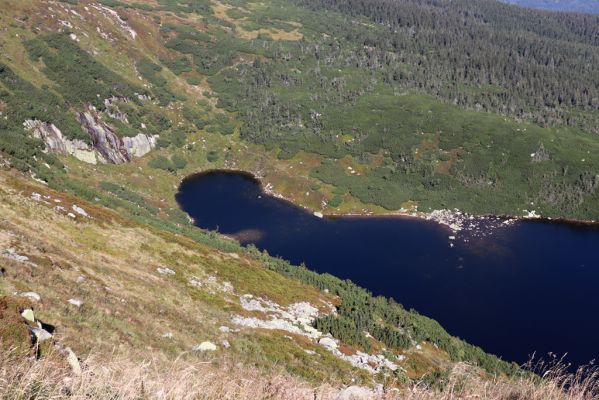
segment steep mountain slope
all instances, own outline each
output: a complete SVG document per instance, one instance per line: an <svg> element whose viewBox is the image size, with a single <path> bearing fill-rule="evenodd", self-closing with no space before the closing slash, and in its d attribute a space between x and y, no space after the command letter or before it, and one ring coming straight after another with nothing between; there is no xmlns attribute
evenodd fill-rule
<svg viewBox="0 0 599 400"><path fill-rule="evenodd" d="M596 134L599 84L591 66L598 65L597 17L577 15L549 15L482 0L472 5L460 2L425 4L407 1L396 3L374 0L373 7L361 8L360 4L307 0L295 4L282 0L264 5L209 2L172 3L166 0L150 4L118 2L5 2L2 76L2 134L0 147L20 170L33 169L43 180L61 180L41 164L59 164L54 154L69 154L90 162L125 163L157 146L164 153L148 166L173 171L208 158L210 164L242 167L263 176L277 191L303 205L328 212L458 208L468 212L521 215L532 209L545 216L592 219L599 215ZM59 145L53 125L63 137Z"/></svg>
<svg viewBox="0 0 599 400"><path fill-rule="evenodd" d="M1 288L17 331L36 327L18 317L28 307L13 299L30 296L36 315L57 328L50 341L73 348L78 355L101 353L100 361L87 360L88 371L95 371L110 352L119 352L134 365L152 355L159 371L179 357L191 368L205 364L224 381L223 366L248 373L263 385L266 398L269 379L279 373L314 399L314 387L323 384L335 387L353 383L402 390L416 382L431 388L467 379L475 385L521 386L523 392L538 386L517 367L447 334L436 322L344 281L291 265L214 233L197 230L175 202L174 194L183 176L212 168L233 168L255 172L273 190L309 208L329 212L372 212L459 207L470 212L520 214L533 207L544 215L588 219L599 216L599 137L596 132L599 83L593 69L598 57L597 20L587 16L549 16L481 0L474 8L464 2L375 2L372 8L351 2L274 0L270 2L190 0L0 0L0 209ZM42 354L52 366L52 351L34 340L31 354ZM14 359L2 359L2 377L10 374Z"/></svg>
<svg viewBox="0 0 599 400"><path fill-rule="evenodd" d="M591 13L599 13L599 2L592 0L507 0L506 3L516 4L525 7L544 9L550 10L574 12Z"/></svg>

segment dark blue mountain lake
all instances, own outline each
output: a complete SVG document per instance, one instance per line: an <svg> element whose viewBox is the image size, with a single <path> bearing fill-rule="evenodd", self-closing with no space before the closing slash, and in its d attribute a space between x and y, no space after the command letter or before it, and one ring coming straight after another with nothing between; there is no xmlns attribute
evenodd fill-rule
<svg viewBox="0 0 599 400"><path fill-rule="evenodd" d="M567 353L566 360L575 366L585 364L599 357L599 229L591 226L535 221L518 221L508 226L500 221L479 222L477 230L460 232L455 240L447 240L454 233L435 222L405 217L353 217L319 218L300 208L263 192L260 183L247 174L221 171L213 171L189 177L182 182L177 198L180 205L196 222L197 226L230 235L297 264L304 263L311 269L351 280L378 295L392 297L405 306L437 320L451 333L507 360L524 364L532 354L545 358L551 352L561 356Z"/></svg>

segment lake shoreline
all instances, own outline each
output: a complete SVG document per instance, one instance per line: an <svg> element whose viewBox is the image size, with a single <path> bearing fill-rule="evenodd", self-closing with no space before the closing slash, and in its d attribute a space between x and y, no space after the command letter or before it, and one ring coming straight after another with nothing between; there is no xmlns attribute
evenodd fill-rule
<svg viewBox="0 0 599 400"><path fill-rule="evenodd" d="M474 216L454 211L424 213L348 214L315 216L312 210L265 189L269 182L245 171L218 169L190 175L182 184L176 198L182 210L192 217L197 228L216 231L297 265L352 281L379 296L392 297L409 309L413 309L439 322L447 331L506 359L525 363L532 354L568 354L573 365L582 365L597 357L595 332L598 323L587 316L599 310L599 299L591 294L599 281L599 266L596 259L596 250L599 245L599 230L588 224L566 224L556 219L504 219L500 216Z"/></svg>
<svg viewBox="0 0 599 400"><path fill-rule="evenodd" d="M504 214L473 214L456 209L452 210L447 209L433 210L429 212L400 210L381 212L368 211L364 212L326 213L300 203L274 190L272 183L265 177L250 171L232 168L214 168L190 174L181 179L180 184L189 179L215 173L229 173L242 175L258 184L264 194L280 199L317 217L330 219L350 217L356 218L369 217L396 217L431 221L446 227L455 234L462 229L455 227L450 221L460 218L471 220L498 220L507 221L511 223L521 221L568 225L586 227L595 227L599 229L599 221L567 218L561 217L557 218L538 215L533 212L531 216Z"/></svg>

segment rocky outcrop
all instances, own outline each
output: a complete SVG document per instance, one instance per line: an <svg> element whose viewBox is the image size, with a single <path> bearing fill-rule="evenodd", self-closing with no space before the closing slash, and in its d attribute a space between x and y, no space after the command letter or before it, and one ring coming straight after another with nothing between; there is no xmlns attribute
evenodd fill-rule
<svg viewBox="0 0 599 400"><path fill-rule="evenodd" d="M312 326L315 319L321 315L318 309L309 303L305 302L294 303L286 307L280 305L270 300L246 294L239 297L241 307L247 311L261 313L268 319L237 315L233 316L231 322L238 326L255 329L278 330L287 332L306 337L316 342L338 358L348 362L355 367L363 369L373 374L386 370L395 371L400 367L383 354L375 355L357 351L352 354L345 354L338 349L339 345L338 341L329 335L325 335ZM396 356L399 361L403 360L405 356Z"/></svg>
<svg viewBox="0 0 599 400"><path fill-rule="evenodd" d="M33 136L44 141L45 145L45 151L63 155L71 155L82 161L93 164L102 163L122 164L130 161L134 157L140 157L151 151L155 146L158 135L151 136L141 133L135 136L121 138L115 132L114 128L101 120L98 113L94 107L88 106L85 112L77 112L77 118L85 132L89 134L91 141L91 145L79 139L66 139L60 130L53 124L37 120L27 120L22 124ZM122 99L113 98L105 100L111 105L114 101ZM120 117L127 119L126 115Z"/></svg>
<svg viewBox="0 0 599 400"><path fill-rule="evenodd" d="M120 138L115 132L113 127L101 121L99 115L94 107L88 106L87 110L76 115L84 130L91 136L94 149L102 156L104 162L116 164L120 164L131 161L132 157L140 157L148 153L155 147L157 135L151 136L141 133L133 137L128 137Z"/></svg>
<svg viewBox="0 0 599 400"><path fill-rule="evenodd" d="M146 154L150 152L156 145L156 137L147 135L142 133L140 133L133 137L123 137L123 143L125 148L130 155L134 157L141 157Z"/></svg>
<svg viewBox="0 0 599 400"><path fill-rule="evenodd" d="M30 131L33 137L43 140L45 144L45 152L49 152L64 155L71 155L87 163L95 164L99 161L96 153L90 145L81 140L77 139L71 140L64 137L59 129L53 124L37 120L26 120L23 124L26 130Z"/></svg>
<svg viewBox="0 0 599 400"><path fill-rule="evenodd" d="M105 161L114 164L121 164L131 161L131 156L124 146L122 139L117 135L112 127L100 120L99 116L94 107L89 106L86 111L77 113L77 118L86 132L90 135L94 149L99 152Z"/></svg>
<svg viewBox="0 0 599 400"><path fill-rule="evenodd" d="M104 100L105 110L106 115L110 117L125 123L128 123L128 117L126 113L121 111L118 107L117 102L121 102L126 103L129 101L127 98L114 96Z"/></svg>

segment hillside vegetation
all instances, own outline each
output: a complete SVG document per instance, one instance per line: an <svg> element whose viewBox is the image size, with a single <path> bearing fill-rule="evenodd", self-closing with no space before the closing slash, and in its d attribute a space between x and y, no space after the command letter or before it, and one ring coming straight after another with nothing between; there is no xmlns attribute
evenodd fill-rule
<svg viewBox="0 0 599 400"><path fill-rule="evenodd" d="M115 398L179 398L185 381L207 373L216 383L204 398L314 398L316 392L334 398L342 386L359 385L379 390L367 395L392 398L398 393L423 398L481 395L485 398L564 398L564 376L544 380L449 334L438 323L390 299L377 297L352 283L298 267L213 232L197 229L173 198L183 176L217 167L253 171L270 189L310 209L333 213L406 211L457 208L470 212L522 215L533 209L547 216L592 220L599 215L598 75L594 69L599 57L596 17L524 11L494 2L281 0L258 2L243 0L0 0L0 318L4 322L0 331L0 396L7 398L79 398L112 392ZM63 364L67 345L79 356L84 371L79 376ZM593 379L575 384L570 398L593 398ZM200 379L187 395L199 398L211 380ZM156 392L172 376L179 381ZM242 377L247 374L257 384L250 387ZM113 354L118 360L101 367ZM240 392L226 386L230 379ZM121 371L132 371L130 381Z"/></svg>
<svg viewBox="0 0 599 400"><path fill-rule="evenodd" d="M276 191L305 206L330 212L395 210L457 208L467 212L521 215L532 209L541 215L591 220L599 215L597 170L599 82L593 66L599 65L598 16L526 11L491 1L463 2L343 2L312 0L260 3L195 1L184 3L163 0L153 3L111 1L21 2L2 10L5 29L0 73L2 108L0 147L17 169L34 171L42 179L52 183L61 180L61 163L54 155L41 153L44 144L22 130L25 119L54 124L66 138L92 142L73 115L92 104L120 137L160 134L157 145L168 153L153 159L149 167L173 172L185 168L190 161L241 167L266 178ZM53 12L47 15L30 11L48 6Z"/></svg>

